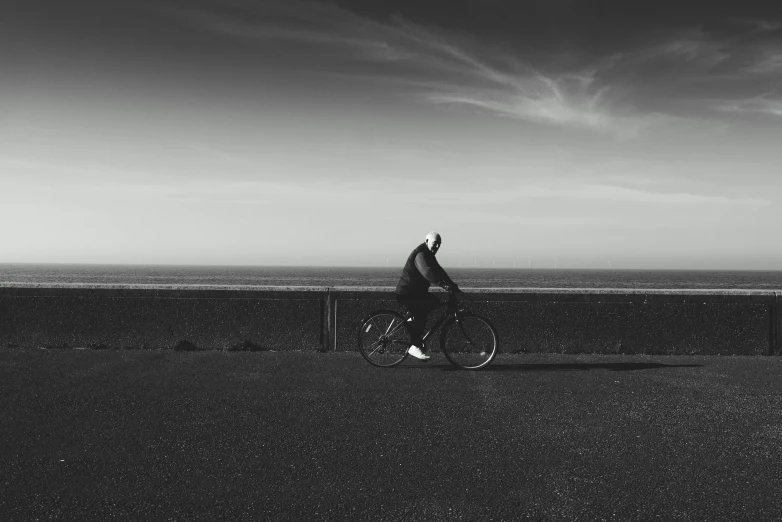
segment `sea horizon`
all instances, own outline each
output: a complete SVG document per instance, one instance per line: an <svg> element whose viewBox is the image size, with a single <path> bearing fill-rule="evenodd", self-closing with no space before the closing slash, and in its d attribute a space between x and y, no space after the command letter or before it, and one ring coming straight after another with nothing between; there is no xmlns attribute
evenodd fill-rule
<svg viewBox="0 0 782 522"><path fill-rule="evenodd" d="M137 263L113 262L109 263L93 262L0 262L0 267L7 266L110 266L131 267L175 267L198 268L290 268L341 269L378 269L401 270L402 265L396 266L361 265L301 264L274 264L210 263ZM459 266L443 267L449 270L525 270L580 271L693 271L736 272L777 272L782 273L782 269L778 270L755 268L663 267L560 267L522 266L516 267L504 266Z"/></svg>
<svg viewBox="0 0 782 522"><path fill-rule="evenodd" d="M79 263L0 263L0 283L30 284L63 283L107 284L150 284L264 286L395 286L402 267L354 266L241 265L125 264ZM609 288L748 289L782 289L782 270L717 270L693 268L684 269L588 268L567 268L445 267L450 275L461 287L488 288Z"/></svg>

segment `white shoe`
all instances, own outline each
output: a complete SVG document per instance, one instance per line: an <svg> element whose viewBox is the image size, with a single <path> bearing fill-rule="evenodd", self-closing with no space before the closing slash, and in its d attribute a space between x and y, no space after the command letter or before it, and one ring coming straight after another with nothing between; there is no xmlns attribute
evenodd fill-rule
<svg viewBox="0 0 782 522"><path fill-rule="evenodd" d="M425 354L421 351L421 349L414 345L410 345L412 346L409 348L407 353L416 358L425 361L430 359L431 357Z"/></svg>

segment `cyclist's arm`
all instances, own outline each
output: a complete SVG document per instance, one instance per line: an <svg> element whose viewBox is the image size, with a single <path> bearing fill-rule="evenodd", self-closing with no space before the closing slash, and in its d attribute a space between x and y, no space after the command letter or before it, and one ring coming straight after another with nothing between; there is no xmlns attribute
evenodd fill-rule
<svg viewBox="0 0 782 522"><path fill-rule="evenodd" d="M415 259L415 264L420 273L430 282L450 291L457 291L458 287L450 278L445 271L437 262L433 255L427 256L425 252L419 252Z"/></svg>

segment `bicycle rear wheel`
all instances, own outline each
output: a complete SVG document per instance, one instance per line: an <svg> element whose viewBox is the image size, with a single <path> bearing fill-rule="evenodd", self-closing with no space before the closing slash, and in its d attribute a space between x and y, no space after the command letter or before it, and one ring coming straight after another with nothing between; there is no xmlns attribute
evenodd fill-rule
<svg viewBox="0 0 782 522"><path fill-rule="evenodd" d="M402 314L392 311L381 310L372 313L362 321L358 336L358 345L360 353L370 364L380 367L392 367L401 363L407 356L407 350L409 346L408 334L403 324Z"/></svg>
<svg viewBox="0 0 782 522"><path fill-rule="evenodd" d="M448 320L443 327L440 340L443 353L452 364L460 368L468 370L476 370L484 367L491 363L497 353L498 345L498 336L492 324L485 318L469 313L461 313L458 320L453 318Z"/></svg>

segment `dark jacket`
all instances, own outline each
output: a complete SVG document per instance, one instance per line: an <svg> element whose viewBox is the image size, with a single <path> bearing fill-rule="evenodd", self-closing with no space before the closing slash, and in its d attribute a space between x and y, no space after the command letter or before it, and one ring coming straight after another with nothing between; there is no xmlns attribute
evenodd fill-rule
<svg viewBox="0 0 782 522"><path fill-rule="evenodd" d="M434 254L428 248L426 243L422 243L411 252L404 266L400 279L396 288L395 293L401 295L418 295L427 293L430 286L433 283L439 286L448 285L453 285L453 283L444 270L437 261Z"/></svg>

